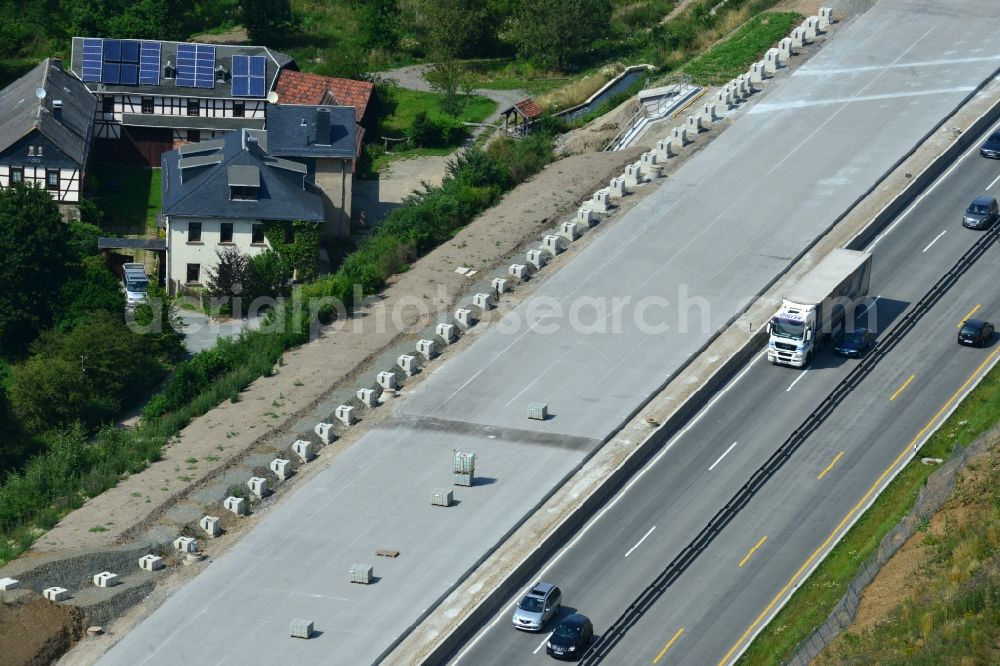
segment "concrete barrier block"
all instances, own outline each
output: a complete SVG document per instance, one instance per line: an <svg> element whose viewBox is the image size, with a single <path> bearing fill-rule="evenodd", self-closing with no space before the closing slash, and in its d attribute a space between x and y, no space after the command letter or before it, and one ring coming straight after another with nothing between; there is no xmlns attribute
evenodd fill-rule
<svg viewBox="0 0 1000 666"><path fill-rule="evenodd" d="M373 408L378 406L379 402L379 397L375 390L370 388L361 388L357 390L356 395L359 401L367 408Z"/></svg>
<svg viewBox="0 0 1000 666"><path fill-rule="evenodd" d="M449 345L456 341L458 336L455 325L447 323L438 323L435 328L435 334L443 340L444 344Z"/></svg>
<svg viewBox="0 0 1000 666"><path fill-rule="evenodd" d="M419 339L416 344L416 350L418 354L428 361L437 355L436 343L432 340L428 339Z"/></svg>
<svg viewBox="0 0 1000 666"><path fill-rule="evenodd" d="M519 280L527 280L530 276L530 272L527 265L523 264L515 264L517 263L509 265L508 274Z"/></svg>
<svg viewBox="0 0 1000 666"><path fill-rule="evenodd" d="M606 188L595 192L590 202L590 206L593 212L600 213L606 213L611 209L610 196L610 190Z"/></svg>
<svg viewBox="0 0 1000 666"><path fill-rule="evenodd" d="M453 501L453 491L448 489L435 489L432 494L432 505L450 507Z"/></svg>
<svg viewBox="0 0 1000 666"><path fill-rule="evenodd" d="M139 558L139 566L141 570L152 572L165 568L162 557L149 554Z"/></svg>
<svg viewBox="0 0 1000 666"><path fill-rule="evenodd" d="M397 388L397 380L394 372L382 371L376 377L376 381L379 386L385 390L393 390Z"/></svg>
<svg viewBox="0 0 1000 666"><path fill-rule="evenodd" d="M543 403L530 403L528 409L528 419L539 420L545 421L548 417L547 404Z"/></svg>
<svg viewBox="0 0 1000 666"><path fill-rule="evenodd" d="M563 243L559 236L549 234L543 237L540 249L545 252L553 256L557 255L564 251Z"/></svg>
<svg viewBox="0 0 1000 666"><path fill-rule="evenodd" d="M252 477L247 481L247 485L251 493L261 500L268 492L267 480L262 477Z"/></svg>
<svg viewBox="0 0 1000 666"><path fill-rule="evenodd" d="M800 26L793 29L793 30L790 36L793 52L796 49L802 48L807 42L806 32L804 27Z"/></svg>
<svg viewBox="0 0 1000 666"><path fill-rule="evenodd" d="M625 181L623 177L612 178L609 184L610 196L620 198L626 196L627 192Z"/></svg>
<svg viewBox="0 0 1000 666"><path fill-rule="evenodd" d="M334 428L334 424L325 422L320 422L314 428L314 432L320 439L324 445L328 445L335 439Z"/></svg>
<svg viewBox="0 0 1000 666"><path fill-rule="evenodd" d="M371 584L373 577L373 566L365 564L353 564L350 569L350 583Z"/></svg>
<svg viewBox="0 0 1000 666"><path fill-rule="evenodd" d="M833 10L831 7L821 7L818 12L819 22L819 29L825 31L827 30L834 21Z"/></svg>
<svg viewBox="0 0 1000 666"><path fill-rule="evenodd" d="M291 446L292 452L299 458L301 462L306 463L310 461L314 456L313 443L307 440L296 440ZM323 424L325 425L329 425L331 430L330 441L333 441L332 430L332 424Z"/></svg>
<svg viewBox="0 0 1000 666"><path fill-rule="evenodd" d="M354 407L349 405L340 405L335 408L334 414L334 418L346 426L352 426L357 420Z"/></svg>
<svg viewBox="0 0 1000 666"><path fill-rule="evenodd" d="M634 187L638 185L642 182L642 171L640 162L625 166L625 183L627 187Z"/></svg>
<svg viewBox="0 0 1000 666"><path fill-rule="evenodd" d="M120 583L118 575L108 571L105 571L97 574L93 577L93 584L98 587L104 587L102 588L112 587Z"/></svg>
<svg viewBox="0 0 1000 666"><path fill-rule="evenodd" d="M481 292L473 295L473 305L479 308L483 311L488 311L493 309L495 305L491 294Z"/></svg>
<svg viewBox="0 0 1000 666"><path fill-rule="evenodd" d="M466 328L469 328L475 325L476 321L471 310L464 308L458 308L455 312L455 318L458 323ZM531 251L528 252L530 258Z"/></svg>
<svg viewBox="0 0 1000 666"><path fill-rule="evenodd" d="M537 269L541 269L547 262L547 255L540 249L533 249L526 252L527 263Z"/></svg>
<svg viewBox="0 0 1000 666"><path fill-rule="evenodd" d="M292 475L292 471L289 459L275 458L270 462L269 467L270 471L276 475L276 477L282 481L288 480Z"/></svg>
<svg viewBox="0 0 1000 666"><path fill-rule="evenodd" d="M752 63L749 71L750 81L752 83L759 83L764 80L766 73L765 66L763 61Z"/></svg>
<svg viewBox="0 0 1000 666"><path fill-rule="evenodd" d="M289 627L290 637L308 639L312 637L314 625L312 621L299 618L291 620Z"/></svg>
<svg viewBox="0 0 1000 666"><path fill-rule="evenodd" d="M495 295L505 293L511 290L509 279L497 277L491 281L491 287Z"/></svg>
<svg viewBox="0 0 1000 666"><path fill-rule="evenodd" d="M43 590L43 596L50 601L55 602L63 601L69 598L69 593L66 588L58 587L51 587Z"/></svg>
<svg viewBox="0 0 1000 666"><path fill-rule="evenodd" d="M686 127L680 126L672 129L671 134L671 142L675 148L680 148L687 144L687 131Z"/></svg>
<svg viewBox="0 0 1000 666"><path fill-rule="evenodd" d="M0 578L0 592L5 591L11 591L20 588L20 582L16 579L9 577Z"/></svg>
<svg viewBox="0 0 1000 666"><path fill-rule="evenodd" d="M820 27L820 16L814 15L806 18L803 24L806 29L807 36L814 38L822 31Z"/></svg>
<svg viewBox="0 0 1000 666"><path fill-rule="evenodd" d="M662 167L658 163L657 156L655 151L651 151L641 155L641 161L642 173L644 182L650 182L659 178L662 173Z"/></svg>
<svg viewBox="0 0 1000 666"><path fill-rule="evenodd" d="M199 520L199 527L211 538L215 538L221 534L221 527L219 524L219 518L214 516L205 516Z"/></svg>
<svg viewBox="0 0 1000 666"><path fill-rule="evenodd" d="M664 161L676 155L676 153L673 148L672 139L662 139L657 141L656 148L660 161Z"/></svg>
<svg viewBox="0 0 1000 666"><path fill-rule="evenodd" d="M793 46L793 40L789 36L780 40L778 48L780 61L786 64L791 56L795 54L795 50Z"/></svg>
<svg viewBox="0 0 1000 666"><path fill-rule="evenodd" d="M717 91L715 97L716 104L727 110L733 105L732 92L728 89L724 88Z"/></svg>
<svg viewBox="0 0 1000 666"><path fill-rule="evenodd" d="M567 221L561 224L559 230L558 235L570 241L575 241L580 235L579 228L576 222Z"/></svg>
<svg viewBox="0 0 1000 666"><path fill-rule="evenodd" d="M686 128L689 134L693 134L696 135L702 128L702 119L700 113L686 117Z"/></svg>
<svg viewBox="0 0 1000 666"><path fill-rule="evenodd" d="M749 72L738 77L737 82L744 97L745 98L749 98L756 89L754 85L753 78Z"/></svg>
<svg viewBox="0 0 1000 666"><path fill-rule="evenodd" d="M703 105L701 114L702 116L702 121L704 125L714 122L718 119L716 111L716 104L712 103L707 103Z"/></svg>
<svg viewBox="0 0 1000 666"><path fill-rule="evenodd" d="M581 225L589 227L595 222L595 217L593 208L586 205L578 209L573 221Z"/></svg>
<svg viewBox="0 0 1000 666"><path fill-rule="evenodd" d="M184 536L176 538L172 543L174 549L183 553L194 553L198 552L198 545L196 540L190 537L182 537Z"/></svg>
<svg viewBox="0 0 1000 666"><path fill-rule="evenodd" d="M246 515L246 504L245 499L241 497L229 496L223 502L223 508L238 516Z"/></svg>
<svg viewBox="0 0 1000 666"><path fill-rule="evenodd" d="M416 358L414 355L404 354L397 357L397 366L408 376L413 376L417 370Z"/></svg>
<svg viewBox="0 0 1000 666"><path fill-rule="evenodd" d="M763 60L766 72L773 74L777 71L781 64L780 57L780 51L776 48L770 48L765 54L764 60Z"/></svg>

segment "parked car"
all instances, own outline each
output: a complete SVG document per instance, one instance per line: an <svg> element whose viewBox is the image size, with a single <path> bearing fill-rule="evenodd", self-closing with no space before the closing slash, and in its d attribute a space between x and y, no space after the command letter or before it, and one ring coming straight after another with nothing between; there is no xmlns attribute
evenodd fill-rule
<svg viewBox="0 0 1000 666"><path fill-rule="evenodd" d="M974 229L985 229L992 225L1000 215L1000 209L996 198L985 195L982 195L975 198L971 204L967 208L963 217L963 226Z"/></svg>
<svg viewBox="0 0 1000 666"><path fill-rule="evenodd" d="M864 357L868 350L874 345L875 339L875 334L871 331L865 328L856 328L852 330L844 332L832 349L834 353L842 356L858 358Z"/></svg>
<svg viewBox="0 0 1000 666"><path fill-rule="evenodd" d="M590 644L593 639L593 627L591 621L586 616L579 614L572 614L563 619L555 628L546 643L546 653L554 658L578 659Z"/></svg>
<svg viewBox="0 0 1000 666"><path fill-rule="evenodd" d="M964 321L959 331L957 340L960 345L967 345L981 347L986 346L991 340L994 334L995 329L993 324L986 321L974 319L969 319Z"/></svg>
<svg viewBox="0 0 1000 666"><path fill-rule="evenodd" d="M1000 130L990 135L982 145L980 151L981 156L991 158L1000 158Z"/></svg>
<svg viewBox="0 0 1000 666"><path fill-rule="evenodd" d="M128 308L133 308L138 305L147 301L148 278L141 263L125 263L122 267L123 272L122 279L123 286L126 296L126 303Z"/></svg>
<svg viewBox="0 0 1000 666"><path fill-rule="evenodd" d="M539 582L529 590L519 603L512 616L512 625L518 629L532 631L541 631L545 625L559 610L561 606L561 592L557 586L547 583Z"/></svg>

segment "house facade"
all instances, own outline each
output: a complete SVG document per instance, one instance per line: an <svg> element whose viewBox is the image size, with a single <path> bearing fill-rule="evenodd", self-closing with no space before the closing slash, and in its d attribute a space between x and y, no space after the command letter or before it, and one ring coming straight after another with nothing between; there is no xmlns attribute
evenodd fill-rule
<svg viewBox="0 0 1000 666"><path fill-rule="evenodd" d="M47 190L67 214L79 203L83 177L89 159L96 101L91 93L80 81L63 70L61 60L47 59L0 92L0 189L19 183L32 184Z"/></svg>
<svg viewBox="0 0 1000 666"><path fill-rule="evenodd" d="M108 39L75 37L72 42L71 70L99 100L93 119L96 152L102 159L113 162L159 166L161 155L183 143L217 139L225 133L244 128L263 129L268 97L272 93L281 69L295 65L288 56L264 47L217 45L161 41Z"/></svg>

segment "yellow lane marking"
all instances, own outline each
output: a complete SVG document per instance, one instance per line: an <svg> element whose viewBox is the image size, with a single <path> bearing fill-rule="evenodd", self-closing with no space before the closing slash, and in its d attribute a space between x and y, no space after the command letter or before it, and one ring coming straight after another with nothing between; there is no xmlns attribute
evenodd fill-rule
<svg viewBox="0 0 1000 666"><path fill-rule="evenodd" d="M980 308L982 304L977 304L958 324L955 328L961 328L962 324L967 320L973 316Z"/></svg>
<svg viewBox="0 0 1000 666"><path fill-rule="evenodd" d="M980 373L991 363L1000 351L999 346L984 360L920 430L894 460L880 475L867 491L830 533L823 542L807 559L730 648L718 664L724 666L743 643L757 628L781 599L795 584L796 580L806 571L837 537L840 532L861 509L889 475L919 443L921 439L941 416L945 413Z"/></svg>
<svg viewBox="0 0 1000 666"><path fill-rule="evenodd" d="M674 643L684 632L684 627L678 629L671 639L667 642L663 648L656 657L652 661L653 664L657 664L664 655Z"/></svg>
<svg viewBox="0 0 1000 666"><path fill-rule="evenodd" d="M738 566L742 567L751 557L763 544L767 539L768 537L765 535L754 545L740 562Z"/></svg>
<svg viewBox="0 0 1000 666"><path fill-rule="evenodd" d="M817 476L817 480L821 480L834 466L841 458L845 453L842 451L837 454L829 465Z"/></svg>
<svg viewBox="0 0 1000 666"><path fill-rule="evenodd" d="M895 391L890 398L890 401L894 401L902 391L906 389L908 385L912 382L916 375L911 374L908 379L904 382L900 388Z"/></svg>

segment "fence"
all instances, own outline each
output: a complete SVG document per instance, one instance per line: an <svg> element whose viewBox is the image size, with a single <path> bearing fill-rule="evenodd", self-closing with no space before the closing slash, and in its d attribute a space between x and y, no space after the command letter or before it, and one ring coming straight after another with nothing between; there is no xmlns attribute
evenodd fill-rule
<svg viewBox="0 0 1000 666"><path fill-rule="evenodd" d="M794 656L786 662L786 666L806 666L845 629L854 621L861 601L861 595L880 570L905 542L914 535L947 500L954 486L957 474L964 468L970 459L986 451L1000 439L1000 428L995 427L964 449L956 444L948 461L932 474L918 494L914 507L882 540L877 551L860 565L858 574L848 585L845 593L824 623L818 627L798 647Z"/></svg>

